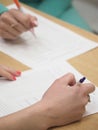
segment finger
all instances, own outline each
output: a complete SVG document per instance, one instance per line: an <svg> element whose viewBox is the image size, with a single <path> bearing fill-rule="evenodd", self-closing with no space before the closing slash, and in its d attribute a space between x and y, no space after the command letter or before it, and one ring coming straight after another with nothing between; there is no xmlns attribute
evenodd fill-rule
<svg viewBox="0 0 98 130"><path fill-rule="evenodd" d="M72 85L76 84L75 76L71 73L68 73L59 79L61 79L61 83L62 82L66 85L74 86Z"/></svg>
<svg viewBox="0 0 98 130"><path fill-rule="evenodd" d="M19 34L25 31L27 31L27 29L21 24L8 12L7 12L2 15L1 16L1 20L6 23L6 24L10 26L10 30L13 29L14 29L14 31L18 33ZM13 28L11 28L12 23L13 24L16 26ZM13 32L13 30L11 31Z"/></svg>
<svg viewBox="0 0 98 130"><path fill-rule="evenodd" d="M18 10L12 9L11 11L10 9L10 14L22 25L27 29L30 29L30 21L29 16L25 14Z"/></svg>
<svg viewBox="0 0 98 130"><path fill-rule="evenodd" d="M1 65L2 68L6 71L14 76L20 76L21 74L21 72L20 71L16 71L16 70L7 66L3 66Z"/></svg>
<svg viewBox="0 0 98 130"><path fill-rule="evenodd" d="M0 29L3 29L1 30L7 32L14 37L17 37L20 33L10 26L9 25L9 24L4 23L6 22L1 22L0 25Z"/></svg>
<svg viewBox="0 0 98 130"><path fill-rule="evenodd" d="M89 83L84 83L86 84L81 84L81 88L80 86L81 91L86 95L90 95L88 94L91 93L95 90L95 86L93 84Z"/></svg>
<svg viewBox="0 0 98 130"><path fill-rule="evenodd" d="M0 36L5 39L14 40L16 37L8 32L5 31L0 29Z"/></svg>
<svg viewBox="0 0 98 130"><path fill-rule="evenodd" d="M0 68L0 76L2 76L10 80L16 80L16 77L11 74L3 69Z"/></svg>

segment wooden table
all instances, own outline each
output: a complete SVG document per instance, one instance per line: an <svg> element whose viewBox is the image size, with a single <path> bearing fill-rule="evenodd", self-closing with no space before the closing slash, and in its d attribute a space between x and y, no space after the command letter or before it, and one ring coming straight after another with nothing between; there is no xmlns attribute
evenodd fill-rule
<svg viewBox="0 0 98 130"><path fill-rule="evenodd" d="M98 86L98 80L97 76L98 72L98 48L96 48L92 50L68 60L68 62L72 65L88 78L91 81L96 85ZM80 121L63 127L53 128L53 130L98 130L98 114L93 114L95 115L91 115L84 118ZM88 32L79 28L69 24L65 22L48 15L41 12L35 9L31 8L27 6L25 7L28 8L36 13L37 13L57 23L83 36L94 41L98 42L98 36L93 34L93 33ZM14 67L16 69L24 71L25 70L30 69L29 67L23 64L9 56L4 54L5 53L0 52L0 64L5 64ZM12 4L12 0L0 0L0 2L6 5Z"/></svg>

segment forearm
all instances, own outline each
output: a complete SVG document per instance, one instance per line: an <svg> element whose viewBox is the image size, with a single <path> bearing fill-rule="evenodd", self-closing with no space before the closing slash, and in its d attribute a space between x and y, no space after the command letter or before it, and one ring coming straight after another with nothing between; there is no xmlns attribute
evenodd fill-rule
<svg viewBox="0 0 98 130"><path fill-rule="evenodd" d="M95 88L93 84L77 84L75 78L73 74L68 73L60 78L61 79L56 80L45 93L42 98L42 100L32 106L20 111L0 119L0 130L46 130L51 127L58 126L66 125L73 122L80 120L82 118L83 114L85 111L85 107L88 102L88 97L89 93L93 92Z"/></svg>
<svg viewBox="0 0 98 130"><path fill-rule="evenodd" d="M45 111L40 103L40 102L28 108L15 113L7 116L0 119L0 130L46 130L48 127L47 121L47 117L45 117Z"/></svg>

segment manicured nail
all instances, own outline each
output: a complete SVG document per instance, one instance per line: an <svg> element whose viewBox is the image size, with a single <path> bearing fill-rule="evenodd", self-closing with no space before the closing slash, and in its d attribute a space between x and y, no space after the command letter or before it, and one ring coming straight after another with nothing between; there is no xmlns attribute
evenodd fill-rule
<svg viewBox="0 0 98 130"><path fill-rule="evenodd" d="M13 76L13 80L16 80L16 78L17 77Z"/></svg>
<svg viewBox="0 0 98 130"><path fill-rule="evenodd" d="M15 72L18 74L16 75L21 75L21 72L19 71Z"/></svg>

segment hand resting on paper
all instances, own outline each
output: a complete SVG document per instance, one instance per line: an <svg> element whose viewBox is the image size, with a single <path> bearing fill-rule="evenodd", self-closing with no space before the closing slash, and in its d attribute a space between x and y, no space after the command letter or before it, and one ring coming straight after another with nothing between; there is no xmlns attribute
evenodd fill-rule
<svg viewBox="0 0 98 130"><path fill-rule="evenodd" d="M4 77L9 80L16 80L16 76L20 76L21 74L21 72L19 71L17 71L12 68L2 65L0 65L0 76Z"/></svg>
<svg viewBox="0 0 98 130"><path fill-rule="evenodd" d="M29 107L17 112L7 116L0 118L0 129L5 130L47 130L47 129L52 127L66 125L73 122L78 121L81 119L85 111L85 107L88 102L88 94L94 91L95 88L94 85L88 83L84 84L76 84L76 81L74 75L70 73L67 74L60 78L55 81L54 82L45 93L42 98L41 100L34 104Z"/></svg>
<svg viewBox="0 0 98 130"><path fill-rule="evenodd" d="M28 30L37 26L37 18L28 14L25 14L18 10L14 9L12 9L8 10L8 11L1 14L0 17L0 36L5 39L12 40L16 39L18 36L24 32L28 31Z"/></svg>

